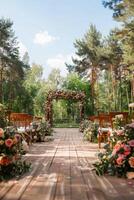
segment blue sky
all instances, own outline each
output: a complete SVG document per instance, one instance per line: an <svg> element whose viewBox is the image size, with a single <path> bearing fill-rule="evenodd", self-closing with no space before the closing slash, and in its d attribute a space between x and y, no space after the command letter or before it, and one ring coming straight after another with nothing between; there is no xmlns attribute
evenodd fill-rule
<svg viewBox="0 0 134 200"><path fill-rule="evenodd" d="M25 50L29 51L28 52L30 57L30 63L35 62L39 64L43 65L45 78L50 73L51 69L56 68L61 68L62 74L66 73L64 62L71 62L71 56L74 55L75 51L73 44L76 39L81 38L88 29L88 28L91 23L95 24L97 28L103 35L107 35L112 28L119 25L112 18L112 12L108 9L104 8L101 0L0 0L0 17L10 18L14 23L13 27L15 34L18 38L20 43L20 50L22 55Z"/></svg>

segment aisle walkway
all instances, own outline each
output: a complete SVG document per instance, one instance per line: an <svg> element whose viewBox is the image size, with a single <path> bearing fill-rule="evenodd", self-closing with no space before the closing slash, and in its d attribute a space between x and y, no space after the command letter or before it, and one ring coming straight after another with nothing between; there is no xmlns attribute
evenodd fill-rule
<svg viewBox="0 0 134 200"><path fill-rule="evenodd" d="M32 162L33 167L30 173L21 178L20 180L14 181L13 180L6 183L0 183L0 199L9 200L134 200L134 181L112 177L98 177L92 169L92 164L96 158L94 154L98 151L97 148L97 144L90 144L82 140L82 134L78 132L78 129L56 129L54 134L55 140L51 142L39 143L32 145L30 153L25 156L26 159Z"/></svg>

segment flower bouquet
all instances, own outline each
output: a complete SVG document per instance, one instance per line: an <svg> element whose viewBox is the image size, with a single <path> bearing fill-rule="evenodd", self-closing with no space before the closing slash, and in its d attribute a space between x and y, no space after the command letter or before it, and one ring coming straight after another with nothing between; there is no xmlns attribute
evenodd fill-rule
<svg viewBox="0 0 134 200"><path fill-rule="evenodd" d="M85 140L87 140L91 142L95 142L97 139L98 129L99 125L97 123L89 121L88 124L88 125L84 130L83 132L84 136L83 136Z"/></svg>
<svg viewBox="0 0 134 200"><path fill-rule="evenodd" d="M51 128L50 124L46 121L42 122L33 122L31 128L33 141L38 142L43 142L45 138L45 136L52 136L53 129Z"/></svg>
<svg viewBox="0 0 134 200"><path fill-rule="evenodd" d="M113 130L113 131L110 138L112 146L112 149L111 146L107 144L104 146L105 152L101 153L100 152L98 156L99 160L94 164L96 172L99 175L107 174L112 175L116 175L120 177L129 177L130 173L132 174L130 175L134 174L134 123L128 125L126 125L125 128L121 127L120 128L119 130Z"/></svg>
<svg viewBox="0 0 134 200"><path fill-rule="evenodd" d="M9 179L9 178L21 175L29 169L30 165L25 163L26 162L21 161L21 155L23 154L22 143L21 135L16 133L14 130L13 132L8 130L4 131L1 127L0 129L0 180Z"/></svg>

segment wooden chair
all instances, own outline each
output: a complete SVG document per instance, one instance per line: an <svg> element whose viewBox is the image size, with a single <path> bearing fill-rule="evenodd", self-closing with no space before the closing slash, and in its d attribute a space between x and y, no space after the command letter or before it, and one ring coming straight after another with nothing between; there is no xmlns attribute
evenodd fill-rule
<svg viewBox="0 0 134 200"><path fill-rule="evenodd" d="M108 114L107 114L103 113L105 114L100 114L98 115L99 123L100 129L99 127L98 134L98 145L100 149L101 147L101 142L107 142L109 143L110 132L110 128L114 127L113 126L112 117Z"/></svg>
<svg viewBox="0 0 134 200"><path fill-rule="evenodd" d="M12 122L14 126L19 127L25 127L25 128L30 125L30 124L33 120L33 116L25 113L11 113L10 116L10 122Z"/></svg>
<svg viewBox="0 0 134 200"><path fill-rule="evenodd" d="M99 125L100 129L99 127L98 134L98 144L99 148L101 148L101 144L104 140L105 143L106 141L109 142L110 130L109 132L110 128L109 130L110 126L112 129L113 125L112 116L108 114L102 113L97 116L91 116L88 118L92 121L96 121L94 120L98 121Z"/></svg>
<svg viewBox="0 0 134 200"><path fill-rule="evenodd" d="M109 141L110 135L110 128L100 128L98 131L98 145L100 149L101 147L101 143L104 142L108 142L110 145L110 139Z"/></svg>
<svg viewBox="0 0 134 200"><path fill-rule="evenodd" d="M128 112L111 112L108 114L112 117L110 118L115 118L116 115L123 115L123 118L126 124L128 121Z"/></svg>

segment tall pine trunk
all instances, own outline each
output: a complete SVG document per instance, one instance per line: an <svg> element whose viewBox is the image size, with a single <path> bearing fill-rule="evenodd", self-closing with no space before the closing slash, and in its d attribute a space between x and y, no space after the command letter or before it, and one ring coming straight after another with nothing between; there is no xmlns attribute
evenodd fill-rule
<svg viewBox="0 0 134 200"><path fill-rule="evenodd" d="M96 112L95 101L97 97L96 98L95 86L97 78L97 76L96 67L94 66L92 66L91 77L91 89L92 103L93 114L97 113Z"/></svg>
<svg viewBox="0 0 134 200"><path fill-rule="evenodd" d="M0 75L0 103L3 103L3 70L1 68Z"/></svg>

